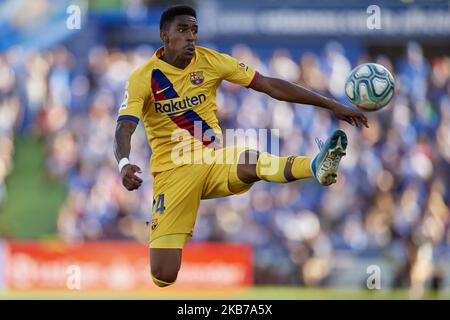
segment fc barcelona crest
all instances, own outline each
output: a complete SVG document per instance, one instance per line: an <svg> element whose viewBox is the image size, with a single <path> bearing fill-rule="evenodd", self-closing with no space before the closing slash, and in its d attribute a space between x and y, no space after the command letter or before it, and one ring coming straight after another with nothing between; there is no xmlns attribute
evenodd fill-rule
<svg viewBox="0 0 450 320"><path fill-rule="evenodd" d="M203 83L204 79L203 75L203 71L198 71L196 72L191 72L190 75L190 81L195 85L201 85L199 84Z"/></svg>
<svg viewBox="0 0 450 320"><path fill-rule="evenodd" d="M151 229L153 232L156 228L158 224L158 220L156 219L152 219L151 222Z"/></svg>

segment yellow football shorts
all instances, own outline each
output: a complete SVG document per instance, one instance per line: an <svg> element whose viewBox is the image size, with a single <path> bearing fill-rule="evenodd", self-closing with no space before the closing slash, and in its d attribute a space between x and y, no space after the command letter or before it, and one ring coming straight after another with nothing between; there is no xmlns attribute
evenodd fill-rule
<svg viewBox="0 0 450 320"><path fill-rule="evenodd" d="M182 248L185 242L192 237L198 209L201 199L218 198L245 192L250 189L253 183L249 184L242 182L237 175L237 165L240 154L249 148L233 146L217 150L214 155L212 163L192 164L183 165L154 175L152 217L150 225L150 248Z"/></svg>

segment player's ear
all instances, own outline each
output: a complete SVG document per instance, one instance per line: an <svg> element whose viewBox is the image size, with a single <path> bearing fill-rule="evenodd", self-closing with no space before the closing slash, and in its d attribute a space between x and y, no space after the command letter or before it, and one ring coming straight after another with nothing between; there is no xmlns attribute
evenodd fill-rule
<svg viewBox="0 0 450 320"><path fill-rule="evenodd" d="M168 34L166 30L161 30L160 33L160 37L163 42L164 43L168 43L169 41L169 39Z"/></svg>

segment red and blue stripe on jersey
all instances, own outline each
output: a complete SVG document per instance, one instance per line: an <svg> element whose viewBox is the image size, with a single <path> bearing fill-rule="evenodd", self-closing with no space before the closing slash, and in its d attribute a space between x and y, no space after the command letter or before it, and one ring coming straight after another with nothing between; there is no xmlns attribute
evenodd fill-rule
<svg viewBox="0 0 450 320"><path fill-rule="evenodd" d="M172 99L180 97L175 90L172 83L170 81L159 69L153 69L151 79L151 86L153 93L155 101L158 101Z"/></svg>
<svg viewBox="0 0 450 320"><path fill-rule="evenodd" d="M216 136L213 130L206 121L199 116L194 110L189 110L181 114L177 113L177 115L169 115L169 117L179 128L187 130L193 137L199 140L207 147L213 147ZM158 69L152 69L151 85L155 101L159 101L173 99L179 97L172 84L168 78ZM210 137L206 137L209 133Z"/></svg>
<svg viewBox="0 0 450 320"><path fill-rule="evenodd" d="M214 131L205 120L200 117L197 113L192 110L189 110L182 114L173 115L169 115L170 119L180 128L187 130L193 137L201 141L205 147L212 147L215 145L214 143L217 137Z"/></svg>

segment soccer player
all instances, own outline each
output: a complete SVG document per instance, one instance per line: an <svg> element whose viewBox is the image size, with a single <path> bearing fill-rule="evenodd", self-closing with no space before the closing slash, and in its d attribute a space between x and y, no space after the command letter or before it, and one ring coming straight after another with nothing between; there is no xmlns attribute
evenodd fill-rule
<svg viewBox="0 0 450 320"><path fill-rule="evenodd" d="M152 215L150 237L151 277L156 285L163 287L174 283L181 265L182 249L186 241L192 236L198 208L201 199L219 198L247 191L258 180L282 183L310 177L317 179L322 185L329 185L335 182L336 174L340 159L346 153L347 137L343 130L337 129L324 143L320 143L318 154L313 157L305 156L281 157L243 147L220 147L221 132L216 115L216 91L223 79L266 94L275 99L295 103L312 105L327 109L337 118L356 126L368 126L366 116L341 104L288 81L264 76L245 64L228 55L197 45L198 27L195 10L190 6L178 5L167 8L162 14L160 21L160 34L163 44L146 63L131 74L120 110L115 134L114 151L125 188L130 191L138 189L143 181L138 175L142 171L137 165L130 163L131 137L139 121L143 122L152 151L151 171L154 178ZM196 160L186 163L173 156L183 151L183 160L199 151L210 151L213 161ZM233 161L220 161L225 156Z"/></svg>

